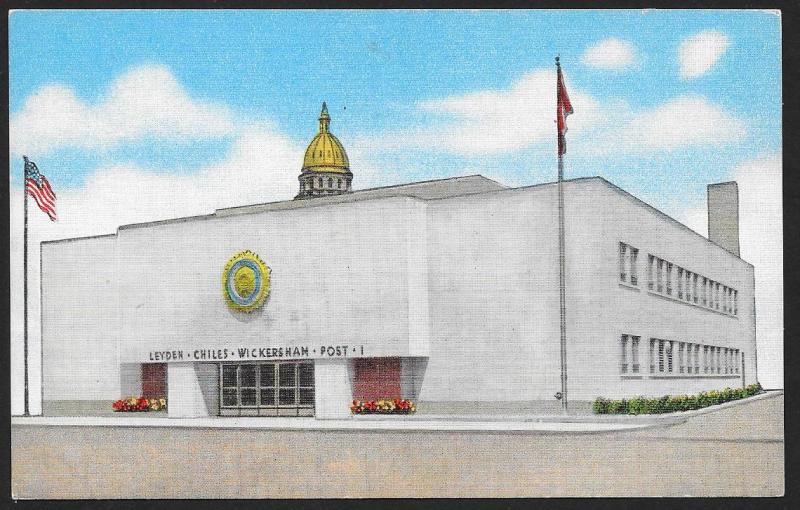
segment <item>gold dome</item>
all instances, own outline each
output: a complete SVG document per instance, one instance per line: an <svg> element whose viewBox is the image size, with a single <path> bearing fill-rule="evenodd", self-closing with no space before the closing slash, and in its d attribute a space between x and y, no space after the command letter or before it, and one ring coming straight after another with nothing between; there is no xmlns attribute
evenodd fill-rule
<svg viewBox="0 0 800 510"><path fill-rule="evenodd" d="M344 174L350 174L349 161L344 148L337 138L329 132L330 117L328 113L326 104L323 102L322 109L319 120L319 132L310 143L305 153L302 170L303 173L311 171L316 172Z"/></svg>

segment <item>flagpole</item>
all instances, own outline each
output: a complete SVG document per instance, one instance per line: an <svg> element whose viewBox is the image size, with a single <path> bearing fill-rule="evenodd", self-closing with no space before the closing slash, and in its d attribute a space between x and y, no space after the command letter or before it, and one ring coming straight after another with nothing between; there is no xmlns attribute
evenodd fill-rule
<svg viewBox="0 0 800 510"><path fill-rule="evenodd" d="M24 378L24 416L30 416L29 409L29 385L28 362L28 272L27 268L28 264L28 201L26 168L23 168L23 175L24 213L24 239L23 258L24 280ZM24 166L27 167L27 157L24 157L25 162Z"/></svg>
<svg viewBox="0 0 800 510"><path fill-rule="evenodd" d="M564 214L563 175L564 164L560 138L561 134L557 125L558 149L558 177L557 186L558 190L559 236L559 272L560 302L560 358L561 380L561 405L564 413L568 413L566 342L566 314L565 291L565 237ZM560 104L561 98L560 81L557 76L557 104ZM558 73L560 71L560 64L558 55L555 59Z"/></svg>

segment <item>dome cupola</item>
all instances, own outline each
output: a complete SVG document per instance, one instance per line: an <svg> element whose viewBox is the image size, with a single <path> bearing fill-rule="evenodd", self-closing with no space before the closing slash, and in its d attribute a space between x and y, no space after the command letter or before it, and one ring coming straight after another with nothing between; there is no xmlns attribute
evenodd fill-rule
<svg viewBox="0 0 800 510"><path fill-rule="evenodd" d="M352 174L349 168L349 161L345 150L340 141L331 133L329 128L331 119L325 102L323 102L319 120L319 131L309 144L305 153L301 173L299 177L300 189L298 195L294 198L305 198L334 195L351 191Z"/></svg>

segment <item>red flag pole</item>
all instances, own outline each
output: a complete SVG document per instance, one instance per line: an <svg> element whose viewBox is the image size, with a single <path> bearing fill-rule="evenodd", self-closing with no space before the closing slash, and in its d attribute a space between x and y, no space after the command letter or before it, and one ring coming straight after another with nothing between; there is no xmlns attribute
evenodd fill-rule
<svg viewBox="0 0 800 510"><path fill-rule="evenodd" d="M560 301L560 358L561 380L561 405L564 413L568 413L567 376L566 326L565 274L565 235L563 177L563 170L564 166L562 145L563 143L561 129L557 117L558 171L558 179L557 184L558 192L559 248L559 271ZM561 72L559 55L555 59L557 70L557 115L561 115L558 109L562 108Z"/></svg>

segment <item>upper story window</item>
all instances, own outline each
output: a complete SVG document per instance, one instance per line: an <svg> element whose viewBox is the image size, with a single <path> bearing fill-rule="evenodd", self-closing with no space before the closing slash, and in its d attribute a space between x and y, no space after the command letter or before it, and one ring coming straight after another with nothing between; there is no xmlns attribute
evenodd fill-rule
<svg viewBox="0 0 800 510"><path fill-rule="evenodd" d="M628 283L632 285L638 285L637 263L638 255L638 249L621 242L619 244L619 253L618 262L620 278L620 281Z"/></svg>
<svg viewBox="0 0 800 510"><path fill-rule="evenodd" d="M673 267L672 263L666 263L666 272L667 270L666 279L666 292L668 295L672 295L672 289Z"/></svg>
<svg viewBox="0 0 800 510"><path fill-rule="evenodd" d="M664 261L660 259L656 259L657 261L657 292L662 293L664 288L663 283L664 265Z"/></svg>
<svg viewBox="0 0 800 510"><path fill-rule="evenodd" d="M694 304L729 315L738 315L738 292L734 289L653 255L648 253L647 266L648 289L681 302ZM625 278L632 279L636 271L635 267L636 249L620 242L620 275L623 282Z"/></svg>

